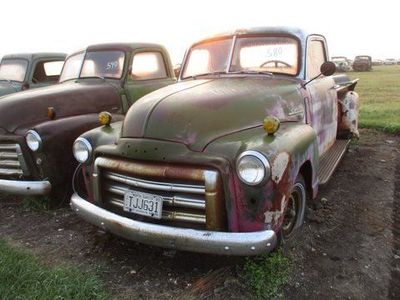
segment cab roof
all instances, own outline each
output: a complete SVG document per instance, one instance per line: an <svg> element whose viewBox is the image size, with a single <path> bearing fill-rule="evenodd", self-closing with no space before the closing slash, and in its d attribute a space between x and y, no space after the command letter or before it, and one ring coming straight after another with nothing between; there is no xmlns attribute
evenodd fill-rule
<svg viewBox="0 0 400 300"><path fill-rule="evenodd" d="M209 37L198 42L196 44L204 42L210 40L237 35L250 35L267 34L290 35L295 36L302 41L305 41L309 35L306 31L302 29L297 27L281 26L270 26L266 27L259 27L243 28L232 31L220 33Z"/></svg>
<svg viewBox="0 0 400 300"><path fill-rule="evenodd" d="M2 59L26 59L30 61L32 60L45 58L46 59L60 59L65 60L65 59L67 55L64 53L43 52L38 52L40 53L28 53L12 54L8 54L3 56Z"/></svg>

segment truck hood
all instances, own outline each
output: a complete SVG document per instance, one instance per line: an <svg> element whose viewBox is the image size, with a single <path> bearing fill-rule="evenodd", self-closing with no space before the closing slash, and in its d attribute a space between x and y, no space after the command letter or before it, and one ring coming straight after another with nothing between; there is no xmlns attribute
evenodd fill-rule
<svg viewBox="0 0 400 300"><path fill-rule="evenodd" d="M109 83L106 83L98 79L87 79L80 81L70 81L63 83L54 85L25 91L2 97L0 100L0 127L12 134L17 128L27 128L45 120L49 120L47 113L49 107L54 107L56 115L56 119L81 114L95 113L102 110L101 103L108 103L111 101L101 101L101 99L108 99L111 97L119 97L116 88ZM105 105L103 109L108 109Z"/></svg>
<svg viewBox="0 0 400 300"><path fill-rule="evenodd" d="M222 136L262 125L263 119L268 115L274 115L282 121L299 121L304 119L304 101L299 89L299 82L293 79L272 78L260 76L222 78L205 80L189 80L161 89L142 98L131 107L126 116L123 126L122 137L131 138L145 138L172 141L182 143L194 151L202 151L212 141Z"/></svg>
<svg viewBox="0 0 400 300"><path fill-rule="evenodd" d="M8 94L14 93L21 90L21 84L19 83L10 83L6 81L0 81L0 97L1 97Z"/></svg>

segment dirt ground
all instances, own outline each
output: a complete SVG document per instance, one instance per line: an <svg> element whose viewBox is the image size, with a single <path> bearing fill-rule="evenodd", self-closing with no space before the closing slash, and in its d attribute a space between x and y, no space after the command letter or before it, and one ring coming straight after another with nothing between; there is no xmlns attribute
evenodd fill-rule
<svg viewBox="0 0 400 300"><path fill-rule="evenodd" d="M330 182L321 189L316 202L310 205L303 230L296 240L285 245L284 250L293 259L294 265L289 283L284 289L285 299L400 299L400 138L371 130L362 130L360 140L353 143ZM22 207L19 200L3 195L0 204L0 238L4 238L13 243L24 246L34 252L47 264L66 264L78 266L84 269L97 269L115 298L170 299L207 299L237 299L250 298L251 294L237 271L244 262L243 258L206 255L161 249L131 242L106 234L99 234L95 228L76 217L67 207L49 212L36 212Z"/></svg>

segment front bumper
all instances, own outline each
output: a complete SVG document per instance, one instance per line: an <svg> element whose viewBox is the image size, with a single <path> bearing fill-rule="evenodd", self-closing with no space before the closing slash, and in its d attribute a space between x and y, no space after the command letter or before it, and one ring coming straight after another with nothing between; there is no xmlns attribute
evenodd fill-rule
<svg viewBox="0 0 400 300"><path fill-rule="evenodd" d="M41 195L43 196L49 194L51 190L51 185L49 181L30 181L14 180L10 180L0 179L0 191L12 194L18 195L22 195L37 196Z"/></svg>
<svg viewBox="0 0 400 300"><path fill-rule="evenodd" d="M224 232L197 230L159 225L142 222L123 217L108 211L89 202L74 193L71 198L71 206L73 210L85 220L105 230L130 240L161 247L177 249L187 251L206 253L229 255L256 255L270 252L275 248L277 241L276 233L272 230L268 230L255 232Z"/></svg>

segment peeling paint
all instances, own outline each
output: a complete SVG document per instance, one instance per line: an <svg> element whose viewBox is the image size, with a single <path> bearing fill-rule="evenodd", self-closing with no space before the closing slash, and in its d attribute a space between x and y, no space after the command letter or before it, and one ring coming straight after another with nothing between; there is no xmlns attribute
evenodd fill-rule
<svg viewBox="0 0 400 300"><path fill-rule="evenodd" d="M338 100L341 104L343 114L341 124L341 129L346 129L353 133L357 138L359 137L358 124L359 104L358 106L359 98L358 93L351 91L346 93L345 97L341 100Z"/></svg>
<svg viewBox="0 0 400 300"><path fill-rule="evenodd" d="M275 183L279 183L288 165L289 159L289 154L286 152L281 152L283 153L279 153L275 159L272 164L271 171L272 179Z"/></svg>

